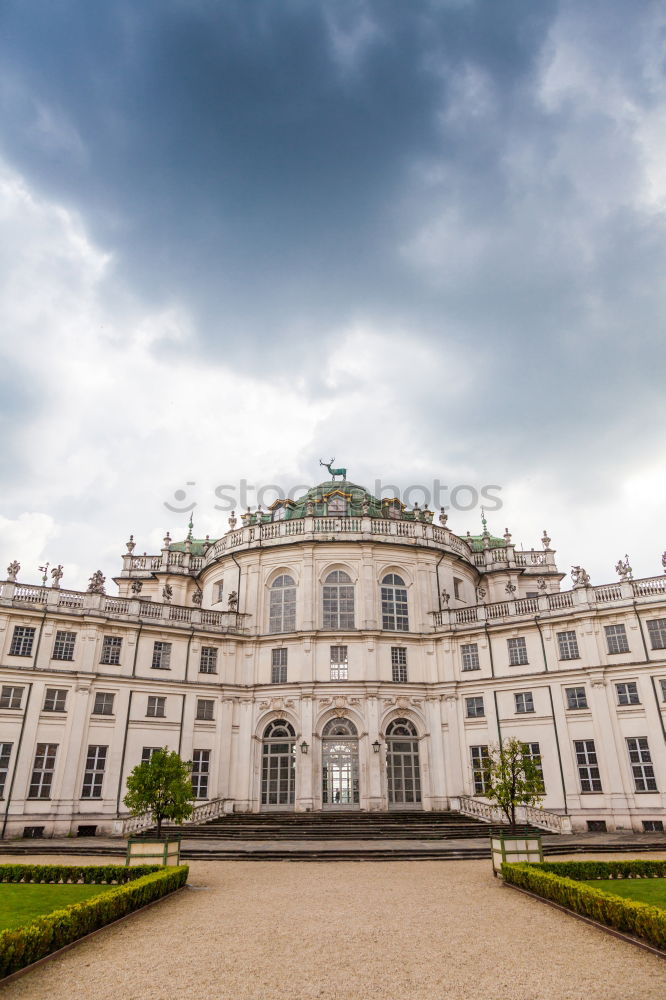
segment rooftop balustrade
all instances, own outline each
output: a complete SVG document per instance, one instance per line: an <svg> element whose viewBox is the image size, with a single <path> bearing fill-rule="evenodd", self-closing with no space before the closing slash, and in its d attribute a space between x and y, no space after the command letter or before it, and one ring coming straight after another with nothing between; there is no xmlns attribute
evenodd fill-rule
<svg viewBox="0 0 666 1000"><path fill-rule="evenodd" d="M585 586L562 592L544 594L534 598L522 598L453 609L444 609L432 612L434 628L440 632L486 622L495 623L499 621L559 614L562 610L586 609L609 605L636 602L638 606L657 600L661 602L666 598L666 575L593 587Z"/></svg>

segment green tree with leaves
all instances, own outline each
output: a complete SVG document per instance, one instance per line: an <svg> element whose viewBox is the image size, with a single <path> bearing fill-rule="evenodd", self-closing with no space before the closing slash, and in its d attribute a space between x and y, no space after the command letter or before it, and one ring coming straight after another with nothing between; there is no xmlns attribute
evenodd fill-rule
<svg viewBox="0 0 666 1000"><path fill-rule="evenodd" d="M531 757L524 744L514 737L490 748L489 755L485 796L498 805L510 824L512 833L516 832L516 810L518 806L534 806L543 799L544 790L543 777L540 764Z"/></svg>
<svg viewBox="0 0 666 1000"><path fill-rule="evenodd" d="M157 827L157 837L161 836L162 821L169 820L178 823L192 816L194 797L191 780L191 762L183 761L177 752L169 751L166 747L154 751L149 760L143 761L132 770L127 779L127 793L123 801L133 816L150 812Z"/></svg>

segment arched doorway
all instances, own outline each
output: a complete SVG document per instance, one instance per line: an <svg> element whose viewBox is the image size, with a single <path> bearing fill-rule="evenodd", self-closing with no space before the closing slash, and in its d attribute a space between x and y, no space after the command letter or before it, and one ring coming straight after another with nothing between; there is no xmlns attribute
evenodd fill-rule
<svg viewBox="0 0 666 1000"><path fill-rule="evenodd" d="M262 745L261 800L262 809L293 809L295 794L295 730L284 718L271 721L264 731Z"/></svg>
<svg viewBox="0 0 666 1000"><path fill-rule="evenodd" d="M344 718L338 717L330 720L325 726L322 733L322 803L324 809L355 809L359 807L359 783L358 738L357 729L351 721Z"/></svg>
<svg viewBox="0 0 666 1000"><path fill-rule="evenodd" d="M413 808L421 804L421 793L419 755L419 745L416 728L412 722L402 717L390 722L386 730L387 758L388 799L390 809Z"/></svg>

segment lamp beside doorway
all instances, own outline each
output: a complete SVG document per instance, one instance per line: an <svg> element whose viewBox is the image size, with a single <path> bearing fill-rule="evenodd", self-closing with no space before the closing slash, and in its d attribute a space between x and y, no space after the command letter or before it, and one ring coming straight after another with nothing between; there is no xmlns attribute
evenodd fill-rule
<svg viewBox="0 0 666 1000"><path fill-rule="evenodd" d="M381 744L380 744L379 740L376 739L373 743L372 745L374 753L379 753L381 748Z"/></svg>
<svg viewBox="0 0 666 1000"><path fill-rule="evenodd" d="M300 745L300 747L302 754L306 755L308 752L309 747L308 743L304 739Z"/></svg>

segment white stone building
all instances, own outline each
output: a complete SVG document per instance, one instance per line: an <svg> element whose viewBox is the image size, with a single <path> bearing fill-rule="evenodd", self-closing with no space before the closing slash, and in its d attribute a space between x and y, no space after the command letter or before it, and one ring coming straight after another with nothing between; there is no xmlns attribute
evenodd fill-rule
<svg viewBox="0 0 666 1000"><path fill-rule="evenodd" d="M230 811L392 809L483 811L483 761L488 747L504 737L517 736L542 763L545 788L544 808L578 829L661 829L666 798L666 576L634 581L620 564L621 581L593 587L582 570L573 589L564 591L546 532L539 550L517 551L508 535L457 536L427 510L406 511L400 501L378 500L348 481L320 483L298 502L275 503L267 513L244 514L219 540L166 541L160 555L137 555L130 539L113 598L93 576L89 593L62 590L57 569L51 587L19 583L17 564L12 564L0 595L0 813L3 836L121 831L126 775L154 747L167 746L193 762L193 780L204 818Z"/></svg>

